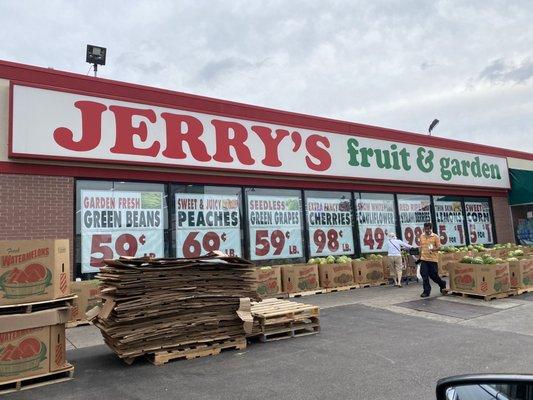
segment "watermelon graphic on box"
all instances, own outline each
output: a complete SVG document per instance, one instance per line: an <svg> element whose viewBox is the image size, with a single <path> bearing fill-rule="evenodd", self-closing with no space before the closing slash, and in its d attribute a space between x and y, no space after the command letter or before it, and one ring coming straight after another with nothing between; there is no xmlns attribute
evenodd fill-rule
<svg viewBox="0 0 533 400"><path fill-rule="evenodd" d="M0 349L0 376L9 376L16 375L41 368L40 365L47 357L47 348L46 344L33 337L23 339L17 346L10 344Z"/></svg>
<svg viewBox="0 0 533 400"><path fill-rule="evenodd" d="M0 276L0 287L5 293L5 298L14 299L37 295L45 293L46 287L51 285L52 273L50 270L41 264L37 263L27 265L23 270L16 267L10 271L6 272Z"/></svg>
<svg viewBox="0 0 533 400"><path fill-rule="evenodd" d="M49 300L70 295L70 272L69 240L54 240L1 241L0 242L0 305L7 305Z"/></svg>

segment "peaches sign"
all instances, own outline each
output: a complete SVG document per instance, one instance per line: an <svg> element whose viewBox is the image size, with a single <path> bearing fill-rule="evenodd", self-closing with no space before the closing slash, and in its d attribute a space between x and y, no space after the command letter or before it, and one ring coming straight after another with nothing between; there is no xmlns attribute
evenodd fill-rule
<svg viewBox="0 0 533 400"><path fill-rule="evenodd" d="M10 157L74 160L108 163L194 168L296 175L317 175L330 177L376 179L391 181L409 181L497 188L509 188L506 158L474 154L437 148L365 138L354 132L334 133L254 121L253 109L242 106L245 111L249 110L249 119L240 119L227 115L213 115L192 111L38 88L14 84L11 88L12 101Z"/></svg>

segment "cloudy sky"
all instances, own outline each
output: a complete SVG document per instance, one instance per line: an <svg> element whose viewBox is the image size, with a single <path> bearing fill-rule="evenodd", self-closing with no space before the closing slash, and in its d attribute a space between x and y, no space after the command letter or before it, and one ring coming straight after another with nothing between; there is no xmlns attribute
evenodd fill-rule
<svg viewBox="0 0 533 400"><path fill-rule="evenodd" d="M274 1L203 0L183 1L48 1L0 0L0 59L87 74L89 67L85 62L85 46L89 43L108 47L107 65L98 74L103 77L280 109L423 133L435 117L441 121L434 133L440 136L533 152L533 0L433 1L429 0L367 1L286 0Z"/></svg>

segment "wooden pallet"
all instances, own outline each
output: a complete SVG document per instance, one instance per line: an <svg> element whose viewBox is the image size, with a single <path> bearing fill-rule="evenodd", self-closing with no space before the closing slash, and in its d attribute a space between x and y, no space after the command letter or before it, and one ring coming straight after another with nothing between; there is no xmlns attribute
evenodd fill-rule
<svg viewBox="0 0 533 400"><path fill-rule="evenodd" d="M489 295L485 295L455 291L453 291L448 289L444 289L444 293L448 295L453 295L462 297L467 298L471 298L480 299L485 301L489 301L497 299L501 299L506 298L517 295L517 291L514 289L507 292L491 294Z"/></svg>
<svg viewBox="0 0 533 400"><path fill-rule="evenodd" d="M302 292L293 293L289 293L289 298L294 298L307 296L326 293L326 289L319 289L315 290Z"/></svg>
<svg viewBox="0 0 533 400"><path fill-rule="evenodd" d="M66 329L73 328L80 326L86 326L91 325L93 324L89 321L85 320L78 320L76 321L70 321L66 323Z"/></svg>
<svg viewBox="0 0 533 400"><path fill-rule="evenodd" d="M74 373L74 366L68 364L67 368L61 370L48 373L4 382L0 382L0 394L5 394L34 388L67 381L73 379Z"/></svg>
<svg viewBox="0 0 533 400"><path fill-rule="evenodd" d="M259 302L254 302L251 306L251 312L254 319L258 321L260 325L264 328L265 326L272 325L290 323L306 319L310 317L318 317L319 313L319 307L312 305L303 304L284 300L270 299Z"/></svg>
<svg viewBox="0 0 533 400"><path fill-rule="evenodd" d="M361 288L363 286L359 285L349 285L351 286L346 286L331 288L326 288L326 293L331 293L347 291Z"/></svg>
<svg viewBox="0 0 533 400"><path fill-rule="evenodd" d="M187 346L182 349L162 351L156 352L148 355L148 360L155 365L162 365L173 360L185 359L189 360L201 357L216 355L220 354L222 351L235 349L240 350L244 350L247 344L246 339L242 338L243 339L236 339L217 341L209 343Z"/></svg>
<svg viewBox="0 0 533 400"><path fill-rule="evenodd" d="M61 307L73 305L73 300L78 297L75 294L70 296L56 299L26 303L0 306L0 315L15 314L25 314L40 311Z"/></svg>
<svg viewBox="0 0 533 400"><path fill-rule="evenodd" d="M526 288L521 288L511 289L516 291L516 295L521 295L521 294L533 292L533 287L528 287Z"/></svg>
<svg viewBox="0 0 533 400"><path fill-rule="evenodd" d="M281 293L279 293L270 295L260 296L262 300L263 299L285 299L289 297L289 294L285 292Z"/></svg>
<svg viewBox="0 0 533 400"><path fill-rule="evenodd" d="M316 334L320 333L320 325L318 317L310 317L304 321L291 322L283 326L268 329L260 334L258 337L261 342L267 342L280 340Z"/></svg>

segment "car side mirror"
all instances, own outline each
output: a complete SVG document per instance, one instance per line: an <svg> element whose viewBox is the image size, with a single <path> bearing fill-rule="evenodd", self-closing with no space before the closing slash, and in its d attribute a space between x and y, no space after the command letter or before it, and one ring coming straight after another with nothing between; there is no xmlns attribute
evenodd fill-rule
<svg viewBox="0 0 533 400"><path fill-rule="evenodd" d="M442 379L437 382L436 392L437 400L533 400L533 375L488 374L490 375L470 375L454 376Z"/></svg>

